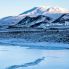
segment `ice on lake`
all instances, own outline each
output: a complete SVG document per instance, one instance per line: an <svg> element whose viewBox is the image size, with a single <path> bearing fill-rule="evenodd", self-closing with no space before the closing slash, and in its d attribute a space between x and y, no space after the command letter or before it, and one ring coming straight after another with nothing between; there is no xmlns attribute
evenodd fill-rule
<svg viewBox="0 0 69 69"><path fill-rule="evenodd" d="M25 47L20 46L8 45L0 45L0 69L69 69L69 50L63 49L57 49L59 50L55 49L43 49L45 48L41 49L41 48L38 49L36 45L36 48L30 48L23 46Z"/></svg>

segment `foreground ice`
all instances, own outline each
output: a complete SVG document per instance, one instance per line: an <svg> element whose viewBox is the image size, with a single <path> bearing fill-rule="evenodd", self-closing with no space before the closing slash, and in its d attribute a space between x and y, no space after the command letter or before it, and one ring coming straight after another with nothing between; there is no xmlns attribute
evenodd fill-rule
<svg viewBox="0 0 69 69"><path fill-rule="evenodd" d="M33 62L27 63L20 65L15 65L11 66L8 68L6 69L14 69L22 67L22 68L25 67L36 65L42 61L43 59L44 61L44 57L43 57L39 59L38 59Z"/></svg>
<svg viewBox="0 0 69 69"><path fill-rule="evenodd" d="M6 45L0 45L0 69L69 69L69 59L68 61L69 57L69 50L60 49L56 50L58 49L49 49L51 50L47 49L42 48L44 49L42 49L38 48L40 49L36 48L33 48L35 47L31 48L25 47L26 45L24 47L20 46Z"/></svg>

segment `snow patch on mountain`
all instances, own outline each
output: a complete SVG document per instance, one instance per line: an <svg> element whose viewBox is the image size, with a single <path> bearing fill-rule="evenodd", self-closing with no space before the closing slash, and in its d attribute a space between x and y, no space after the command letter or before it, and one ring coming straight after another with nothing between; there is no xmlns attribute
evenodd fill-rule
<svg viewBox="0 0 69 69"><path fill-rule="evenodd" d="M49 13L69 13L69 10L64 9L64 8L52 7L50 8L48 8L47 11Z"/></svg>

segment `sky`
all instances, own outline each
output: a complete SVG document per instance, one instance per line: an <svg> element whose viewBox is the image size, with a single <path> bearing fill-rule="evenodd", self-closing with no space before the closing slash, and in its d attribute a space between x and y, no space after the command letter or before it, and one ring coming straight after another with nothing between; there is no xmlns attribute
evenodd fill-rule
<svg viewBox="0 0 69 69"><path fill-rule="evenodd" d="M23 12L28 10L34 7L44 6L49 7L56 7L54 6L59 7L69 9L69 0L0 0L0 18L2 18L8 16L14 16L18 15Z"/></svg>

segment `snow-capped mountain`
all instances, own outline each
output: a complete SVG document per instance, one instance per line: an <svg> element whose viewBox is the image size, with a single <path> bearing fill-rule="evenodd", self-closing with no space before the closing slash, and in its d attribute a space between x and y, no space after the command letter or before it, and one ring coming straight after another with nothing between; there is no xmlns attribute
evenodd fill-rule
<svg viewBox="0 0 69 69"><path fill-rule="evenodd" d="M42 42L45 41L49 42L47 41L56 42L65 42L69 43L69 12L67 10L63 10L59 8L48 8L36 7L32 9L22 13L16 16L11 16L0 19L0 38L19 38L27 40L25 41L29 41L40 42L38 41Z"/></svg>
<svg viewBox="0 0 69 69"><path fill-rule="evenodd" d="M31 9L18 15L18 16L9 16L9 17L7 17L0 19L0 26L3 26L4 25L4 26L6 25L6 26L11 26L12 25L20 27L21 26L21 27L37 27L37 28L40 27L40 28L44 28L43 26L47 27L46 26L49 26L53 24L55 24L56 25L56 23L59 23L60 24L61 21L61 24L65 23L65 22L68 23L69 21L68 20L69 20L69 11L61 8L57 8L56 7L54 8L54 7L51 7L52 8L36 7ZM67 22L66 21L67 21Z"/></svg>

